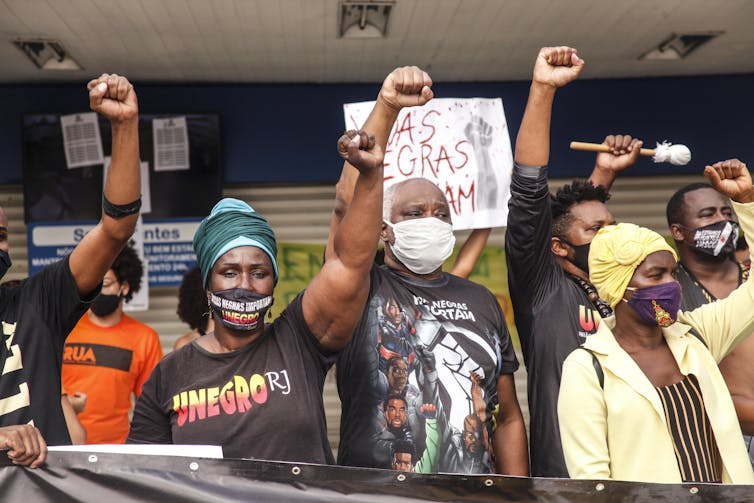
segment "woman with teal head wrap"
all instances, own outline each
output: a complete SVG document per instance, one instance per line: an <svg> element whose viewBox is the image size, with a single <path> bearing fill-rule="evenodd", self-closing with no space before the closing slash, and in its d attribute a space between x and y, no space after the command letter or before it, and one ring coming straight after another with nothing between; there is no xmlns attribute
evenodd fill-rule
<svg viewBox="0 0 754 503"><path fill-rule="evenodd" d="M274 270L275 283L277 282L278 272L276 259L277 253L277 247L275 235L267 220L246 203L237 199L225 198L216 204L208 217L203 220L196 231L193 242L202 275L203 283L206 288L210 271L216 262L223 254L232 249L243 246L256 246L266 253L270 259Z"/></svg>
<svg viewBox="0 0 754 503"><path fill-rule="evenodd" d="M365 307L369 289L369 274L381 228L382 196L382 151L372 135L351 131L337 142L339 153L359 171L357 187L350 210L338 228L333 253L304 292L300 293L271 324L263 321L273 301L273 291L278 279L276 236L267 221L246 202L229 198L221 200L200 224L193 238L214 329L164 358L147 381L136 405L128 443L170 443L223 445L224 456L315 463L334 463L327 439L321 390L334 354L346 345Z"/></svg>

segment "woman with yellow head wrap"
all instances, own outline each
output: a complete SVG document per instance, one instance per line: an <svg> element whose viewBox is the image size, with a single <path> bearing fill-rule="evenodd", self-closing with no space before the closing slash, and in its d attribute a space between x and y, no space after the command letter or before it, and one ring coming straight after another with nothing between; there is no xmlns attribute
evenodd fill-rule
<svg viewBox="0 0 754 503"><path fill-rule="evenodd" d="M613 307L614 315L601 321L598 330L567 358L563 366L558 408L563 449L570 476L574 478L605 478L651 482L701 482L754 483L754 478L732 401L717 364L735 345L754 331L754 283L748 281L725 299L689 312L679 312L681 294L677 276L677 255L662 236L648 229L631 224L622 223L602 228L592 241L589 254L590 279L601 297ZM745 232L754 233L754 187L744 164L732 166L718 163L704 170L715 189L731 198Z"/></svg>
<svg viewBox="0 0 754 503"><path fill-rule="evenodd" d="M662 236L651 230L628 223L620 223L602 228L593 239L589 254L590 278L601 297L615 310L618 303L624 299L624 295L637 269L651 254L662 251L670 253L674 262L678 262L675 251ZM648 316L648 322L656 321L659 326L669 326L675 320L680 304L680 286L675 280L654 286L650 292L658 296L648 300L652 303L626 301L638 310L637 314ZM668 304L664 307L657 304L664 301Z"/></svg>
<svg viewBox="0 0 754 503"><path fill-rule="evenodd" d="M214 329L164 358L151 374L136 405L127 442L222 445L225 457L305 462L325 464L334 462L327 438L322 395L325 376L335 353L346 345L363 311L369 291L369 274L381 228L383 174L382 151L372 135L353 130L340 138L337 149L359 172L351 208L338 228L331 256L303 293L296 297L277 319L265 326L265 314L272 304L274 287L278 279L276 236L267 221L247 203L236 199L224 198L200 224L193 241L206 294L206 309L214 321Z"/></svg>

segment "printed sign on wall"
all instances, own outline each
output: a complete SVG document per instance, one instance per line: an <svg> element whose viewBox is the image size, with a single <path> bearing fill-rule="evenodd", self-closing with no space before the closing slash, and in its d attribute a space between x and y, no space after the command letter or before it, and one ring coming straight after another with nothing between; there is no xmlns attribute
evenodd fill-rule
<svg viewBox="0 0 754 503"><path fill-rule="evenodd" d="M184 274L196 264L196 256L193 249L192 239L201 219L193 218L150 220L141 224L141 240L135 239L137 248L143 247L143 259L148 272L148 282L150 287L167 286L179 286ZM33 275L49 264L56 262L69 254L89 230L93 229L95 222L88 222L28 224L29 274Z"/></svg>

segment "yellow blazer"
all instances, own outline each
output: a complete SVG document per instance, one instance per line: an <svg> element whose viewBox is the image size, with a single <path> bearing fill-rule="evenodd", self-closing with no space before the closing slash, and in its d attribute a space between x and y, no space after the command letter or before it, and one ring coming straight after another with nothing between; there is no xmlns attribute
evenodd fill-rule
<svg viewBox="0 0 754 503"><path fill-rule="evenodd" d="M603 319L595 334L587 338L584 346L596 354L604 373L604 391L600 386L592 360L592 355L581 349L574 350L564 361L558 405L559 424L566 464L571 477L583 479L611 479L665 483L681 483L681 477L660 398L657 391L631 357L622 349L613 336L614 317ZM749 280L725 299L702 306L692 311L679 313L679 321L661 330L683 376L693 374L698 378L706 410L722 460L724 483L754 484L754 476L732 400L717 365L736 344L754 332L754 280ZM754 237L754 203L744 205L733 203L745 235ZM688 331L693 326L706 342L706 346Z"/></svg>

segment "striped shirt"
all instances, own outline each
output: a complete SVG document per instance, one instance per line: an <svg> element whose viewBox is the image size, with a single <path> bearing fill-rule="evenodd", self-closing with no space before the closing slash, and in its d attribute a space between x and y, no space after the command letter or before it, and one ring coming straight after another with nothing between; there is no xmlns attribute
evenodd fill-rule
<svg viewBox="0 0 754 503"><path fill-rule="evenodd" d="M710 423L704 407L704 402L696 375L690 374L679 382L668 386L656 387L664 408L668 429L672 438L676 457L683 482L713 482L720 483L722 478L722 465L718 449Z"/></svg>

